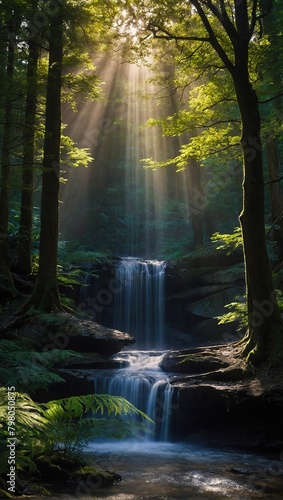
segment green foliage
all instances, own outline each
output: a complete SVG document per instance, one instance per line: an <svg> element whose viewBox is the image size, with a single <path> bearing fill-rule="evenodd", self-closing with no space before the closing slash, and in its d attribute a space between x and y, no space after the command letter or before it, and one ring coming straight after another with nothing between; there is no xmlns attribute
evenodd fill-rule
<svg viewBox="0 0 283 500"><path fill-rule="evenodd" d="M150 418L123 398L118 396L114 396L97 394L80 396L51 401L43 405L45 417L48 421L45 437L46 452L52 453L59 449L65 454L80 451L87 443L100 437L109 437L116 438L127 437L138 434L145 429L145 425L141 422L132 419L138 417L143 420L153 423Z"/></svg>
<svg viewBox="0 0 283 500"><path fill-rule="evenodd" d="M144 423L131 420L136 416L151 423L151 419L121 397L105 395L86 395L51 401L43 404L37 404L26 394L13 391L15 399L15 409L16 421L15 425L17 458L16 464L17 474L22 473L27 477L36 475L40 472L44 477L53 478L67 478L71 476L72 471L85 463L81 455L83 447L98 437L122 437L136 435L145 428ZM7 461L9 453L7 446L8 431L7 422L8 393L6 388L0 386L0 441L1 449L5 451L0 455L0 484L4 482L7 471Z"/></svg>
<svg viewBox="0 0 283 500"><path fill-rule="evenodd" d="M0 384L7 386L10 385L15 385L19 391L24 391L28 386L30 391L35 391L39 389L48 389L52 383L63 382L63 378L53 371L54 366L71 357L78 357L78 354L70 351L59 349L52 349L42 352L37 352L35 342L23 337L19 339L15 336L10 334L8 339L4 338L0 339ZM52 319L49 316L48 321L49 326ZM41 320L44 321L44 316Z"/></svg>
<svg viewBox="0 0 283 500"><path fill-rule="evenodd" d="M17 458L16 463L17 471L29 470L34 472L36 469L36 465L33 459L33 455L34 443L33 439L36 433L43 433L47 422L41 407L31 399L29 395L15 391L11 392L15 398L15 415L16 419L15 423L16 453ZM7 387L0 387L0 443L1 447L0 464L0 477L7 473L7 461L9 454L7 446L7 439L11 436L8 431L7 408L8 410L8 391Z"/></svg>
<svg viewBox="0 0 283 500"><path fill-rule="evenodd" d="M60 165L62 174L66 174L66 169L72 168L83 167L87 168L89 164L93 161L89 148L84 148L78 147L76 143L69 137L63 134L61 136L61 161ZM61 176L60 181L63 182L67 182L67 179Z"/></svg>
<svg viewBox="0 0 283 500"><path fill-rule="evenodd" d="M73 110L76 111L77 107L77 101L87 100L95 100L102 99L103 96L101 90L101 83L98 78L98 76L93 72L97 69L93 65L89 65L88 71L92 70L92 74L86 73L86 67L84 70L77 73L70 72L63 75L63 84L62 97L63 101L71 104ZM81 61L83 58L81 55ZM65 62L66 64L66 57Z"/></svg>
<svg viewBox="0 0 283 500"><path fill-rule="evenodd" d="M150 418L121 397L105 395L86 395L50 401L42 404L35 403L28 394L23 393L25 386L31 391L44 388L63 379L52 371L56 364L77 353L55 349L38 353L33 340L23 337L17 339L17 332L9 332L9 338L0 338L0 445L3 452L0 457L0 487L5 485L8 455L7 441L9 437L7 425L8 387L13 395L15 403L15 434L16 440L18 485L30 483L31 476L42 475L49 478L69 478L73 469L84 464L81 455L83 447L91 441L100 437L113 437L118 438L138 435L148 428L144 422L154 424ZM69 315L38 314L36 320L49 326L55 323L57 327L66 324Z"/></svg>
<svg viewBox="0 0 283 500"><path fill-rule="evenodd" d="M212 242L217 243L217 242L221 242L221 244L215 249L220 250L227 250L227 255L229 255L234 251L240 247L241 247L243 242L242 239L242 235L241 228L239 227L235 227L232 233L228 234L229 233L226 234L214 233L211 237Z"/></svg>
<svg viewBox="0 0 283 500"><path fill-rule="evenodd" d="M74 241L68 241L60 240L58 246L58 261L61 269L69 271L73 269L73 266L80 265L84 263L92 262L100 262L102 258L106 258L106 254L104 254L95 250L89 250L82 244L78 242ZM81 271L74 270L75 274Z"/></svg>
<svg viewBox="0 0 283 500"><path fill-rule="evenodd" d="M221 316L217 317L218 321L218 324L237 323L239 325L237 329L239 331L246 331L248 327L248 321L247 306L246 302L243 297L238 297L238 299L231 303L226 305L225 308L229 309L229 311Z"/></svg>
<svg viewBox="0 0 283 500"><path fill-rule="evenodd" d="M248 316L247 305L245 297L236 297L235 301L225 306L229 311L221 316L217 317L218 321L218 324L223 324L232 323L234 322L239 324L237 330L242 332L247 331L248 327ZM277 288L276 293L276 297L279 309L283 312L283 292Z"/></svg>

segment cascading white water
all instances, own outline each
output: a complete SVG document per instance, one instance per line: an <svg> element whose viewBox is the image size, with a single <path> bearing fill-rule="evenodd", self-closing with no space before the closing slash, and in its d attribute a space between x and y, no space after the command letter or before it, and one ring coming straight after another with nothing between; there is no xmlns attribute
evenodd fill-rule
<svg viewBox="0 0 283 500"><path fill-rule="evenodd" d="M146 413L155 423L154 433L152 425L144 437L149 440L156 439L160 441L168 441L173 404L173 390L170 385L168 376L159 368L159 364L164 354L164 341L164 310L165 262L144 260L130 257L121 259L116 266L115 278L119 285L119 289L114 298L114 310L115 310L113 327L122 331L130 333L136 340L135 346L141 350L121 352L114 358L123 362L123 368L112 370L97 370L94 375L94 392L120 396L125 398L140 410Z"/></svg>
<svg viewBox="0 0 283 500"><path fill-rule="evenodd" d="M127 367L117 370L97 371L94 381L95 389L95 393L104 393L121 396L128 400L135 406L146 413L155 423L155 429L150 428L144 437L149 440L156 439L160 441L167 441L169 436L170 421L173 405L173 390L169 383L168 376L160 370L159 364L164 354L154 351L134 351L127 353L121 353L114 358L127 363Z"/></svg>
<svg viewBox="0 0 283 500"><path fill-rule="evenodd" d="M156 261L142 260L135 258L124 258L118 264L116 270L116 278L122 286L121 292L115 296L115 327L120 330L128 332L136 338L136 347L144 349L163 349L164 315L164 297L165 269L166 265L164 261Z"/></svg>

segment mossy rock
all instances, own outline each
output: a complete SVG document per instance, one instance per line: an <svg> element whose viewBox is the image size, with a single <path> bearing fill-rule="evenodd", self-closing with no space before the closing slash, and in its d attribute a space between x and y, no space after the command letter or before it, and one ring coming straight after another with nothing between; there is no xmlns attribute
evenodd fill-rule
<svg viewBox="0 0 283 500"><path fill-rule="evenodd" d="M78 468L82 466L82 460L76 457L70 456L71 457L66 456L59 452L55 453L48 457L42 456L38 456L35 460L40 476L40 480L47 481L70 480L73 474Z"/></svg>
<svg viewBox="0 0 283 500"><path fill-rule="evenodd" d="M120 482L122 479L120 475L114 472L100 469L95 466L85 466L81 468L73 475L72 480L76 482L77 488L78 493L78 489L80 494L89 494L93 490L103 487L111 486L115 483Z"/></svg>

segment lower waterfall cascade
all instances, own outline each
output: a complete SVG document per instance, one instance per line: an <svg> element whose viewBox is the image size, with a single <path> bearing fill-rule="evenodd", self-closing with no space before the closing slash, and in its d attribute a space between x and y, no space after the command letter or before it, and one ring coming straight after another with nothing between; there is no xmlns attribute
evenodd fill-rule
<svg viewBox="0 0 283 500"><path fill-rule="evenodd" d="M155 429L150 428L145 435L145 439L150 440L168 441L170 433L170 422L174 406L173 401L173 389L170 384L167 374L161 371L158 365L164 354L157 351L153 352L149 351L132 351L130 352L121 353L114 358L128 365L126 367L114 370L107 370L107 374L102 370L97 371L94 380L94 389L95 393L104 393L112 395L121 396L129 401L136 407L146 413L155 422Z"/></svg>

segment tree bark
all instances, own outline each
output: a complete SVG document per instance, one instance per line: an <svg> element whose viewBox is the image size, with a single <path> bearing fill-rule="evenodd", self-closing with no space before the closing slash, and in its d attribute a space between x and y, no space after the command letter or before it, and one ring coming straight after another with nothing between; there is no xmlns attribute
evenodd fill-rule
<svg viewBox="0 0 283 500"><path fill-rule="evenodd" d="M247 0L234 2L235 14L235 23L231 26L231 20L227 18L226 10L222 18L218 11L217 15L232 43L234 54L233 60L224 49L212 29L207 17L205 17L198 0L191 0L197 7L210 36L210 42L232 76L238 104L241 116L242 128L241 142L243 153L243 207L239 218L242 230L245 268L248 318L248 331L244 341L243 356L254 365L269 359L273 363L282 362L283 348L283 325L277 302L273 283L272 272L267 252L265 230L264 207L264 188L261 131L261 121L257 95L251 84L249 70L249 46L252 35L251 26L256 24L256 0L252 2L252 16L250 20Z"/></svg>
<svg viewBox="0 0 283 500"><path fill-rule="evenodd" d="M255 365L269 357L272 361L283 352L283 327L275 294L270 263L267 252L265 231L264 208L264 187L261 138L261 123L257 96L249 80L247 65L243 67L239 62L234 75L234 84L242 120L242 132L241 143L243 151L244 161L243 188L243 208L240 216L240 220L243 236L243 240L246 280L246 286L249 329L246 338L243 354Z"/></svg>
<svg viewBox="0 0 283 500"><path fill-rule="evenodd" d="M63 8L62 1L50 19L49 62L46 101L46 115L42 183L41 212L40 253L38 275L34 290L28 302L23 310L26 311L32 308L48 312L62 310L57 285L57 258L58 236L58 205L60 166L61 113L61 87L63 42Z"/></svg>
<svg viewBox="0 0 283 500"><path fill-rule="evenodd" d="M4 107L4 113L5 119L3 131L2 152L0 187L0 262L1 292L5 295L14 295L17 293L15 288L13 282L8 262L8 233L9 211L10 183L11 161L10 155L12 136L12 99L14 76L15 50L15 37L19 21L19 16L11 11L9 12L11 19L8 30L7 45L7 49L6 80L4 86L6 93L6 101Z"/></svg>
<svg viewBox="0 0 283 500"><path fill-rule="evenodd" d="M19 274L28 275L32 273L32 240L33 218L33 190L34 168L34 144L35 134L36 112L37 84L37 67L39 56L39 46L35 39L29 39L29 52L27 74L27 91L25 117L23 136L23 147L24 151L23 158L22 186L21 199L21 212L19 233L18 254L16 270Z"/></svg>
<svg viewBox="0 0 283 500"><path fill-rule="evenodd" d="M249 56L249 46L257 20L257 1L249 2L250 11L247 0L235 1L233 19L229 18L223 3L222 12L208 2L211 13L218 19L231 42L233 57L226 50L225 46L213 30L209 17L205 13L200 0L191 0L197 11L209 36L209 40L211 45L217 53L232 77L241 116L242 128L241 142L243 153L243 207L239 218L242 230L245 268L248 317L248 332L243 342L244 346L243 353L247 360L253 364L257 364L268 359L272 362L282 362L283 350L283 325L276 299L271 268L267 252L265 230L264 207L264 188L261 131L261 122L257 95L251 84L249 69L250 65Z"/></svg>

